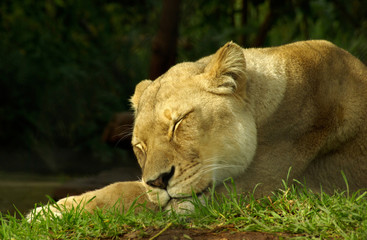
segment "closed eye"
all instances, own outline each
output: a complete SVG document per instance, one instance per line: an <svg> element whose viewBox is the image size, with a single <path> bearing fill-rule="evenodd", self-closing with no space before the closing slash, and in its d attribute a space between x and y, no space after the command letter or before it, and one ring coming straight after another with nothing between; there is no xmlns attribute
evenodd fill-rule
<svg viewBox="0 0 367 240"><path fill-rule="evenodd" d="M174 134L183 120L184 120L184 117L182 118L177 121L176 122L173 127L173 131L172 129L173 132L173 136Z"/></svg>
<svg viewBox="0 0 367 240"><path fill-rule="evenodd" d="M168 132L168 136L171 142L172 139L173 141L173 139L175 136L177 130L184 119L185 115L184 117L182 117L176 120L173 125L171 125Z"/></svg>
<svg viewBox="0 0 367 240"><path fill-rule="evenodd" d="M143 154L145 151L141 143L137 143L139 144L135 144L134 146L139 149Z"/></svg>
<svg viewBox="0 0 367 240"><path fill-rule="evenodd" d="M133 145L134 152L141 167L143 168L145 164L146 154L146 152L143 145L140 143Z"/></svg>
<svg viewBox="0 0 367 240"><path fill-rule="evenodd" d="M181 124L185 118L188 118L186 117L194 111L192 110L190 111L178 118L177 119L174 123L175 124L171 125L170 130L168 134L170 139L172 140Z"/></svg>

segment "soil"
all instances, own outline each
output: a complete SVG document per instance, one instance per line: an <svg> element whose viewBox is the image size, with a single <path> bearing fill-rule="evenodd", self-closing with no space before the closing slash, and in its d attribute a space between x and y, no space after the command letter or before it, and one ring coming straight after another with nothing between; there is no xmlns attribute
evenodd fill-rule
<svg viewBox="0 0 367 240"><path fill-rule="evenodd" d="M146 240L150 239L159 240L199 240L203 239L208 240L269 240L286 239L292 237L300 236L300 235L280 233L274 233L252 232L240 232L232 226L223 227L212 229L188 229L176 228L168 229L164 231L161 230L145 229L144 232L132 232L124 235L119 238L133 240L137 239Z"/></svg>

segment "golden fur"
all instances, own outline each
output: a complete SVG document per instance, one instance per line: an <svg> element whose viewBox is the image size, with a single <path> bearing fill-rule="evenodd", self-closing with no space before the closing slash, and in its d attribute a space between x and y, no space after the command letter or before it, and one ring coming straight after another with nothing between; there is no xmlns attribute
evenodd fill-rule
<svg viewBox="0 0 367 240"><path fill-rule="evenodd" d="M335 189L345 189L345 184L341 172L345 173L351 191L367 187L367 67L347 52L326 41L319 40L298 42L278 47L258 49L244 49L231 42L219 49L215 54L196 61L177 64L155 81L145 80L138 84L131 100L135 113L135 121L132 144L143 173L141 182L118 183L83 195L60 200L60 204L70 207L73 201L78 202L96 196L85 208L90 211L98 207L110 207L121 197L127 207L137 196L141 195L140 202L148 201L152 208L158 205L169 208L191 207L186 203L180 206L180 199L190 197L193 191L200 194L215 184L217 192L225 192L222 181L230 177L235 179L237 191L246 192L251 191L260 183L255 192L259 197L281 188L281 179L285 179L291 167L289 178L304 181L311 190L331 192Z"/></svg>

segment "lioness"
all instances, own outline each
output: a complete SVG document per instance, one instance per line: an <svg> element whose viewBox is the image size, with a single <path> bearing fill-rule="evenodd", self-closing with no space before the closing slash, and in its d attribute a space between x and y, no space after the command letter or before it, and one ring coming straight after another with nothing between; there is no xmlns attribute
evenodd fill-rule
<svg viewBox="0 0 367 240"><path fill-rule="evenodd" d="M96 208L112 207L120 197L127 208L140 195L139 202L147 201L149 207L175 208L190 207L187 201L180 206L181 199L191 197L193 191L199 195L214 186L217 192L225 192L222 181L230 177L235 180L237 191L250 192L258 183L255 193L259 197L281 188L281 180L286 178L290 168L289 179L297 179L306 183L307 187L315 191L321 190L328 192L346 187L341 170L348 179L349 189L353 191L367 186L367 69L364 64L347 52L326 41L316 40L299 42L277 47L258 49L244 49L232 42L227 43L214 54L194 62L185 62L174 66L155 81L145 80L139 83L131 100L135 115L132 144L143 173L141 181L116 183L102 189L63 199L57 202L67 208L95 197L85 207L89 212Z"/></svg>

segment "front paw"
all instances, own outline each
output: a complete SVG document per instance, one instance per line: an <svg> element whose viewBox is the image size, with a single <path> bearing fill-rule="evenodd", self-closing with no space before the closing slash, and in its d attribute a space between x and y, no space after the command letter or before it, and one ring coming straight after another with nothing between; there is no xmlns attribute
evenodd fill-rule
<svg viewBox="0 0 367 240"><path fill-rule="evenodd" d="M29 223L30 222L39 218L44 218L48 216L53 217L57 217L61 218L62 217L62 213L66 211L74 208L78 209L81 203L77 204L74 198L75 197L68 197L62 199L55 203L50 203L43 206L38 207L32 210L26 217Z"/></svg>
<svg viewBox="0 0 367 240"><path fill-rule="evenodd" d="M204 196L198 196L196 200L190 197L189 198L175 199L171 199L165 208L165 210L172 210L179 214L190 213L194 211L196 205L204 205L205 203Z"/></svg>
<svg viewBox="0 0 367 240"><path fill-rule="evenodd" d="M193 212L195 207L192 202L191 198L190 198L182 200L183 199L174 199L170 200L166 207L165 206L165 210L172 210L177 213L181 214Z"/></svg>
<svg viewBox="0 0 367 240"><path fill-rule="evenodd" d="M62 215L62 214L59 207L55 207L51 205L48 204L34 209L29 213L27 214L26 218L28 222L32 222L33 221L41 218L45 218L46 216L61 217Z"/></svg>

